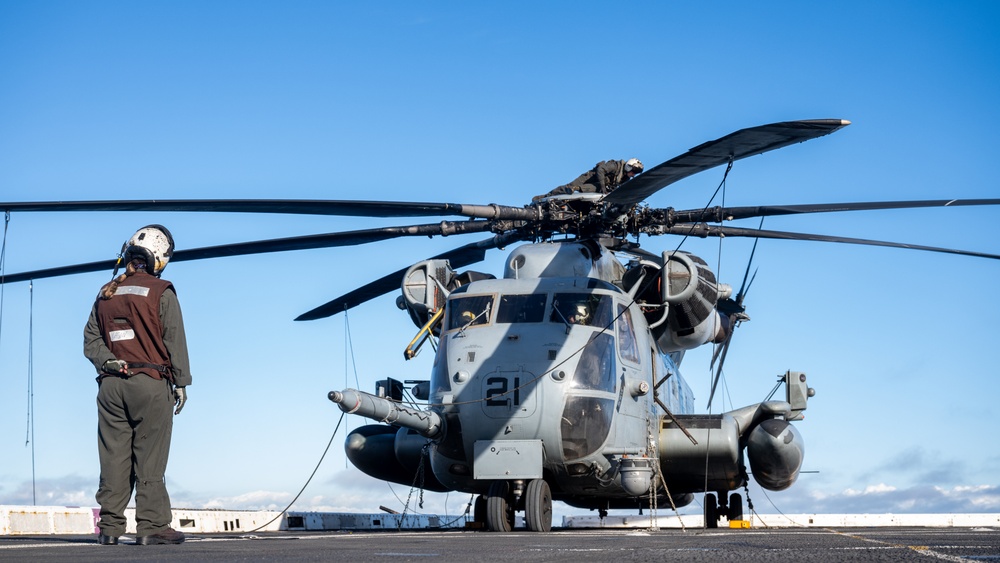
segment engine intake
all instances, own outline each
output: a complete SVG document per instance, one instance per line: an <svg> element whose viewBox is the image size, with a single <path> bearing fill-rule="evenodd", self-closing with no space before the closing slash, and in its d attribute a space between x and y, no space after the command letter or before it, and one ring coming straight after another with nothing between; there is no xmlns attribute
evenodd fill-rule
<svg viewBox="0 0 1000 563"><path fill-rule="evenodd" d="M623 285L626 291L634 292L638 301L645 303L646 318L662 349L666 352L694 349L709 342L722 342L729 329L729 318L718 312L716 305L719 300L727 298L733 293L730 285L718 283L714 274L703 259L689 253L678 251L663 253L661 265L646 259L635 265L623 278Z"/></svg>

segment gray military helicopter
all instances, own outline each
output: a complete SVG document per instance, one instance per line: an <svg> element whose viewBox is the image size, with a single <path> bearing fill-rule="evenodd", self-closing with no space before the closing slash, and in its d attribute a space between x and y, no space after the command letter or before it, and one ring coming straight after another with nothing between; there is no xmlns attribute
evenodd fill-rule
<svg viewBox="0 0 1000 563"><path fill-rule="evenodd" d="M324 200L159 200L2 203L6 212L57 211L157 211L248 212L379 217L459 216L467 219L250 242L175 251L172 262L281 251L353 245L406 236L493 233L488 237L391 273L299 316L297 320L322 319L399 289L398 303L420 330L404 352L409 359L428 341L437 349L429 380L405 382L382 380L373 394L350 388L328 394L343 411L378 421L352 431L346 439L347 456L359 470L378 479L434 491L460 491L477 495L474 519L493 531L510 531L520 510L530 531L550 531L554 499L606 515L609 509L686 505L704 493L705 526L743 519L743 500L739 492L751 476L766 490L783 490L795 483L804 457L804 440L795 426L813 393L803 372L789 371L778 379L785 387L784 400L769 400L720 414L695 414L693 396L678 369L686 350L716 345L718 379L735 326L746 317L743 303L748 279L737 292L719 281L703 259L681 250L651 253L631 241L644 234L807 240L895 247L1000 259L998 255L881 241L723 226L724 221L779 215L885 209L1000 204L1000 199L877 202L691 209L651 208L641 203L657 191L687 176L751 156L832 133L850 123L837 119L784 122L749 128L698 146L627 181L607 193L573 193L543 196L524 206ZM114 260L3 276L6 283L115 268ZM486 251L520 243L507 257L502 277L461 269L484 259Z"/></svg>

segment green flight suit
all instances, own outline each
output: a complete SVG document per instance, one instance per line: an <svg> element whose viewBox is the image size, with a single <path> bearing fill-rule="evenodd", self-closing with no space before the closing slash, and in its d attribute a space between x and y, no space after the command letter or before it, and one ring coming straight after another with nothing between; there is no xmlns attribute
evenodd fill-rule
<svg viewBox="0 0 1000 563"><path fill-rule="evenodd" d="M101 475L96 499L101 507L98 526L104 535L118 537L125 533L126 523L124 512L134 489L135 495L137 537L147 536L169 528L172 518L169 496L165 484L165 473L169 452L175 399L172 385L186 386L192 383L182 315L175 291L170 287L158 298L159 323L162 328L162 343L168 353L173 385L168 378L157 379L145 373L133 373L130 377L101 374L105 361L117 359L107 344L101 329L99 309L102 299L96 301L84 332L84 353L99 372L98 409L98 440ZM148 276L144 273L135 276Z"/></svg>

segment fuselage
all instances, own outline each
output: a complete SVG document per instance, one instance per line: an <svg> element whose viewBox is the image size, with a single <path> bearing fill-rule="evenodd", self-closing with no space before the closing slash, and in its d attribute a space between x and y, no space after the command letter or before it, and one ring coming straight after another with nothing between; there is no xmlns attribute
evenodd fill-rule
<svg viewBox="0 0 1000 563"><path fill-rule="evenodd" d="M695 414L692 393L677 369L683 351L718 340L727 325L713 306L721 288L700 257L664 254L661 262L632 261L626 269L612 251L591 241L523 245L509 255L503 279L481 275L452 285L454 274L446 263L430 261L412 266L402 291L425 332L433 326L439 338L430 380L420 395L430 403L417 410L400 402L350 389L329 395L344 410L384 423L362 427L349 434L345 448L352 463L376 478L438 491L475 492L492 501L491 529L506 529L508 502L516 506L526 494L535 508L545 505L545 495L575 506L600 509L651 506L667 495L678 506L691 501L693 493L717 491L720 507L726 506L726 493L746 485L745 451L756 481L769 490L787 489L797 477L804 451L801 436L789 422L800 419L810 393L803 373L786 372L786 401L770 401L719 414Z"/></svg>
<svg viewBox="0 0 1000 563"><path fill-rule="evenodd" d="M431 380L431 402L446 421L447 431L430 456L433 473L446 488L482 493L489 482L489 460L477 448L477 444L529 441L541 441L543 474L552 482L561 483L556 497L592 494L597 487L615 496L614 460L627 456L656 457L659 409L653 399L653 385L666 378L658 396L674 414L693 411L693 398L672 357L660 351L637 304L613 281L585 276L547 276L556 273L617 275L618 269L590 259L576 243L531 246L532 256L514 253L505 278L472 282L449 295ZM529 270L532 258L546 265L542 272ZM560 254L569 254L568 264L559 265ZM548 254L543 260L537 255L539 250Z"/></svg>

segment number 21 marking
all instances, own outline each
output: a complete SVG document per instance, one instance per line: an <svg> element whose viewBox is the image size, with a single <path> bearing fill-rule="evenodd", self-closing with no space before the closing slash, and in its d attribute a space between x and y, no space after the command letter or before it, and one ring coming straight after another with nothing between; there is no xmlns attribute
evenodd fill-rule
<svg viewBox="0 0 1000 563"><path fill-rule="evenodd" d="M508 395L510 387L508 378L504 377L491 377L486 380L486 384L489 386L486 391L486 406L520 406L520 377L513 377L513 388L512 397Z"/></svg>

